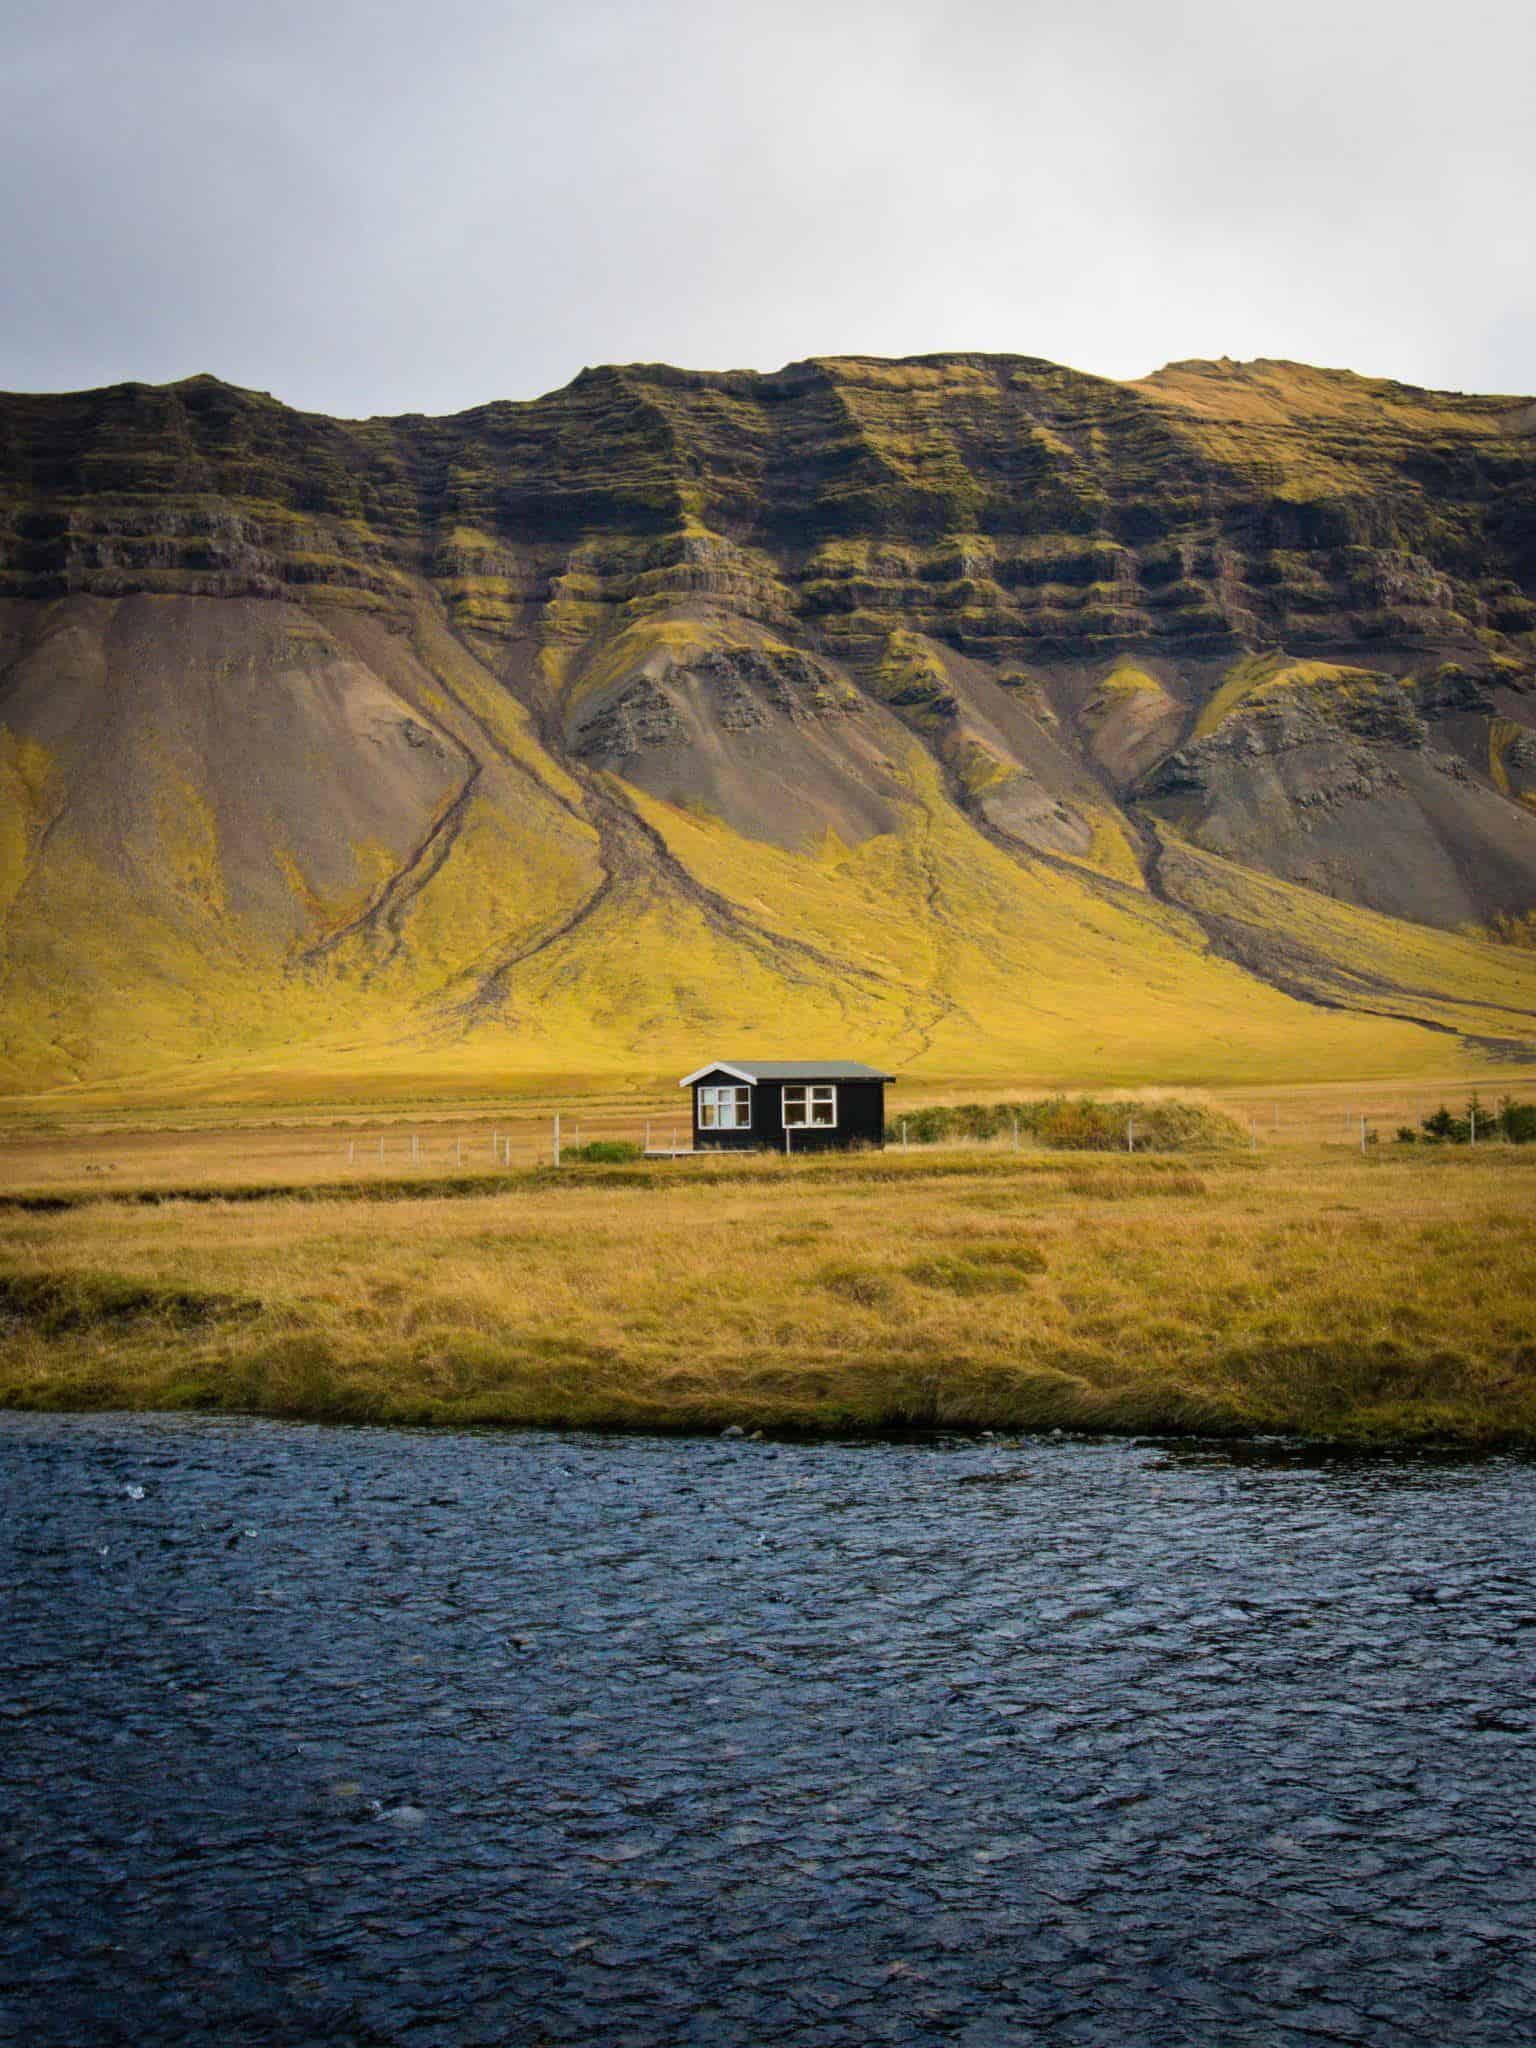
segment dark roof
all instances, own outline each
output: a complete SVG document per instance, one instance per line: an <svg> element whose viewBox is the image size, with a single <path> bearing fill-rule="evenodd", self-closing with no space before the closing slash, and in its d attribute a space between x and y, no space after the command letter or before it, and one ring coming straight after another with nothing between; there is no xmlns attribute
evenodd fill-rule
<svg viewBox="0 0 1536 2048"><path fill-rule="evenodd" d="M894 1082L896 1077L880 1069L854 1061L836 1060L781 1061L746 1058L713 1060L684 1078L680 1085L688 1086L715 1070L729 1072L749 1082L778 1081L871 1081Z"/></svg>

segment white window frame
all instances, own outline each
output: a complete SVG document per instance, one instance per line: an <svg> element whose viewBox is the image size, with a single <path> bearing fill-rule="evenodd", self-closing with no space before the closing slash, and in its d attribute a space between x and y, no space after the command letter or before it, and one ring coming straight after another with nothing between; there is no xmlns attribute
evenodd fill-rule
<svg viewBox="0 0 1536 2048"><path fill-rule="evenodd" d="M700 1086L697 1090L697 1125L698 1129L750 1130L752 1122L750 1086L732 1085Z"/></svg>
<svg viewBox="0 0 1536 2048"><path fill-rule="evenodd" d="M782 1125L786 1130L836 1128L838 1119L837 1086L829 1083L793 1083L782 1086ZM829 1114L817 1115L817 1110L827 1110Z"/></svg>

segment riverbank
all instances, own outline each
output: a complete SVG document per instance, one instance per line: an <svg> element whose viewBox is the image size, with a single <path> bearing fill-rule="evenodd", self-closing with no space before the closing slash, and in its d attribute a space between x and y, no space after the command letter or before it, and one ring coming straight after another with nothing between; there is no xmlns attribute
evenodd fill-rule
<svg viewBox="0 0 1536 2048"><path fill-rule="evenodd" d="M1523 1149L1338 1148L1271 1155L1241 1150L1175 1158L1032 1154L958 1147L844 1160L752 1162L728 1175L702 1161L527 1177L497 1192L280 1195L257 1202L107 1199L60 1212L0 1212L0 1405L27 1408L195 1409L328 1419L830 1434L1049 1427L1213 1433L1288 1431L1344 1441L1536 1442L1536 1156Z"/></svg>

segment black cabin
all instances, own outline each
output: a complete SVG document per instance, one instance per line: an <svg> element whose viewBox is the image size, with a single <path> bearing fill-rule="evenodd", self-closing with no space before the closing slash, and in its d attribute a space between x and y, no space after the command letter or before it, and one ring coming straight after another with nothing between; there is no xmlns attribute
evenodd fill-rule
<svg viewBox="0 0 1536 2048"><path fill-rule="evenodd" d="M846 1061L764 1061L750 1060L715 1061L684 1078L680 1085L693 1091L693 1147L747 1150L767 1147L790 1152L884 1145L884 1087L896 1077L859 1063Z"/></svg>

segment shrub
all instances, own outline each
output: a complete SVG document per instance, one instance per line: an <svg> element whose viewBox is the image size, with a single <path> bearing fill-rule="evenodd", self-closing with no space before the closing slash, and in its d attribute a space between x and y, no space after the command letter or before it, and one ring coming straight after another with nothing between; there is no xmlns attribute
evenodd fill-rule
<svg viewBox="0 0 1536 2048"><path fill-rule="evenodd" d="M1469 1142L1470 1124L1468 1120L1456 1118L1443 1104L1437 1111L1421 1120L1421 1126L1426 1142L1438 1144L1464 1144Z"/></svg>
<svg viewBox="0 0 1536 2048"><path fill-rule="evenodd" d="M596 1140L583 1145L563 1148L561 1154L562 1162L605 1164L618 1164L639 1161L644 1156L642 1147L631 1142L614 1140Z"/></svg>
<svg viewBox="0 0 1536 2048"><path fill-rule="evenodd" d="M1090 1096L1055 1096L1011 1103L928 1106L894 1117L886 1126L887 1143L900 1144L904 1125L909 1143L928 1144L955 1139L992 1139L1010 1135L1015 1125L1036 1144L1055 1149L1115 1151L1127 1150L1127 1126L1133 1127L1135 1151L1176 1151L1199 1147L1231 1147L1243 1142L1239 1126L1223 1113L1200 1104L1176 1100L1142 1103L1102 1102Z"/></svg>
<svg viewBox="0 0 1536 2048"><path fill-rule="evenodd" d="M1518 1103L1508 1096L1503 1098L1496 1112L1489 1112L1474 1094L1468 1102L1466 1115L1458 1118L1444 1105L1420 1121L1425 1142L1437 1144L1470 1144L1475 1136L1478 1140L1500 1138L1515 1144L1536 1142L1536 1105ZM1412 1139L1399 1130L1399 1140L1411 1143Z"/></svg>

